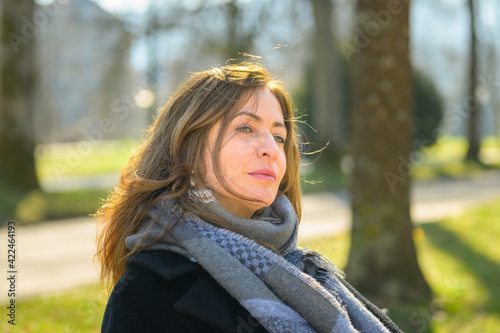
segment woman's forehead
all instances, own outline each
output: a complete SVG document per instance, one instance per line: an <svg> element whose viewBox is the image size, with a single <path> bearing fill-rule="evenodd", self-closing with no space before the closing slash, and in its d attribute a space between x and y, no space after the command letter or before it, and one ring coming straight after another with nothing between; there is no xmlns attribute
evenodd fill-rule
<svg viewBox="0 0 500 333"><path fill-rule="evenodd" d="M261 87L255 90L250 91L242 97L241 101L236 106L233 110L231 117L233 119L241 115L242 113L252 117L250 114L253 114L259 117L274 113L283 120L286 116L280 101L273 92L264 87ZM263 103L266 107L261 107Z"/></svg>

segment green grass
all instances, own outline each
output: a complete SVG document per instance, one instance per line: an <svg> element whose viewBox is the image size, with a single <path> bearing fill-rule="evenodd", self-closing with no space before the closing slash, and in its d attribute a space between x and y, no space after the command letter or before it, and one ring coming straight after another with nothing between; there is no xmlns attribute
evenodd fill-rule
<svg viewBox="0 0 500 333"><path fill-rule="evenodd" d="M58 178L58 179L70 176L92 176L113 173L118 173L123 166L126 165L132 149L138 145L138 141L130 139L115 141L104 141L94 144L89 141L85 141L69 143L42 145L37 146L35 151L37 172L39 179Z"/></svg>
<svg viewBox="0 0 500 333"><path fill-rule="evenodd" d="M98 209L100 202L108 196L108 190L95 189L97 190L78 190L74 191L46 193L41 191L35 191L26 196L18 203L15 215L18 220L26 224L44 220L50 220L86 216L93 213Z"/></svg>
<svg viewBox="0 0 500 333"><path fill-rule="evenodd" d="M67 177L89 177L108 174L117 174L123 166L125 166L132 150L139 142L131 139L117 141L103 141L94 144L90 142L81 142L40 145L35 149L37 175L41 181L52 179L64 182ZM10 219L15 219L21 224L35 223L48 220L87 216L95 212L101 200L107 196L110 189L78 189L70 191L48 193L40 190L34 190L27 194L4 189L0 185L0 226Z"/></svg>
<svg viewBox="0 0 500 333"><path fill-rule="evenodd" d="M423 180L425 181L440 178L460 178L480 173L486 170L493 169L500 170L500 138L496 137L490 137L483 140L480 154L481 164L475 162L463 161L467 151L467 142L465 138L459 137L444 137L431 147L425 148L421 150L413 152L407 160L413 178L417 180ZM305 193L327 191L342 188L348 186L348 175L338 167L330 164L326 160L327 158L320 155L314 155L310 157L314 162L307 161L302 167L303 173L302 187ZM345 166L351 164L347 158L344 162L348 162Z"/></svg>
<svg viewBox="0 0 500 333"><path fill-rule="evenodd" d="M500 279L500 252L497 247L500 237L500 200L468 212L457 218L449 219L435 223L424 224L416 228L414 234L420 264L423 272L434 293L434 300L428 308L393 307L389 309L392 319L407 332L460 333L497 332L500 325L500 289L497 284ZM16 332L35 332L39 333L66 332L99 332L106 301L105 294L96 284L50 295L41 296L27 301L18 301ZM345 267L349 248L349 234L340 235L322 238L300 244L325 254L341 269ZM5 320L0 323L0 331L9 332L10 327Z"/></svg>
<svg viewBox="0 0 500 333"><path fill-rule="evenodd" d="M106 301L105 295L97 285L90 286L80 287L68 291L37 297L28 301L18 300L16 306L16 325L12 326L3 319L0 324L0 332L49 333L99 333Z"/></svg>
<svg viewBox="0 0 500 333"><path fill-rule="evenodd" d="M415 151L411 160L413 168L413 177L418 180L428 180L438 178L458 178L484 171L486 169L500 169L500 138L496 137L490 137L483 140L481 146L480 157L482 164L464 161L464 157L467 151L467 141L462 137L445 137L431 147L422 149L419 153Z"/></svg>
<svg viewBox="0 0 500 333"><path fill-rule="evenodd" d="M421 268L434 293L434 299L428 308L411 308L402 306L389 309L392 314L391 318L407 332L428 332L439 333L456 332L460 333L497 332L500 325L500 251L498 245L500 238L500 200L470 211L459 217L438 222L421 225L415 229L414 236ZM349 245L349 236L345 235L319 239L308 244L310 248L324 253L341 268L345 267Z"/></svg>
<svg viewBox="0 0 500 333"><path fill-rule="evenodd" d="M47 193L39 190L33 191L26 195L18 194L16 195L10 192L0 191L0 226L4 225L9 219L13 219L24 225L35 223L42 221L69 218L88 216L95 213L101 201L108 196L109 190L103 189L92 189L88 190L79 190L63 192L55 192Z"/></svg>
<svg viewBox="0 0 500 333"><path fill-rule="evenodd" d="M500 200L469 212L455 219L451 219L442 223L422 225L424 236L417 248L422 268L428 280L431 284L436 294L434 305L436 311L431 326L435 332L497 332L500 325L500 253L498 245L500 237Z"/></svg>

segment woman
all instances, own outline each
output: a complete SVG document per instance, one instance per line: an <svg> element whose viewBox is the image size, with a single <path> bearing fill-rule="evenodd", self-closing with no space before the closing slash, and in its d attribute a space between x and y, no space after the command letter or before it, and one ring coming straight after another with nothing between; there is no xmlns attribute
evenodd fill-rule
<svg viewBox="0 0 500 333"><path fill-rule="evenodd" d="M102 332L388 332L399 330L384 314L346 283L341 272L317 253L296 248L297 229L301 214L298 141L291 102L282 85L258 63L241 63L196 73L173 94L149 130L143 144L133 153L128 165L122 172L118 186L98 214L97 259L101 267L101 279L114 285L107 305L102 326Z"/></svg>

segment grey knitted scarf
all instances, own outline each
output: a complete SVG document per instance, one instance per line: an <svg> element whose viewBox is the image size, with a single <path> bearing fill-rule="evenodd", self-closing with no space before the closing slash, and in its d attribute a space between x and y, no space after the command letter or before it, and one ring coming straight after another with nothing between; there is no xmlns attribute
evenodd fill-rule
<svg viewBox="0 0 500 333"><path fill-rule="evenodd" d="M127 238L126 243L130 249L140 246L149 249L171 251L185 256L200 265L270 332L282 333L287 332L399 332L398 328L377 308L357 293L343 278L343 273L330 262L315 252L296 248L298 221L291 204L284 195L278 196L272 205L259 211L250 219L243 219L235 216L220 206L210 190L192 191L191 197L197 204L220 217L226 224L226 228L219 227L181 209L174 200L167 200L156 205L150 213L151 219L138 233ZM277 250L277 253L260 244L265 244ZM175 228L169 228L173 220L177 222Z"/></svg>

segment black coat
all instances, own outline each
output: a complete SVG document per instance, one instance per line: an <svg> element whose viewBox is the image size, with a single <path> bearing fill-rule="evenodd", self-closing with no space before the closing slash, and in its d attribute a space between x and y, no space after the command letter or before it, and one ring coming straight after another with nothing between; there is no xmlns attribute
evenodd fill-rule
<svg viewBox="0 0 500 333"><path fill-rule="evenodd" d="M128 268L111 293L104 315L101 332L132 333L164 332L209 333L215 332L256 333L267 332L258 322L199 265L180 255L165 251L143 251L132 256L128 263Z"/></svg>

